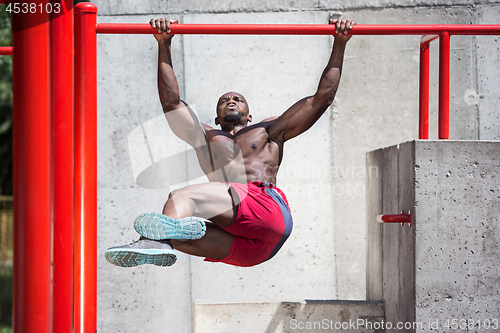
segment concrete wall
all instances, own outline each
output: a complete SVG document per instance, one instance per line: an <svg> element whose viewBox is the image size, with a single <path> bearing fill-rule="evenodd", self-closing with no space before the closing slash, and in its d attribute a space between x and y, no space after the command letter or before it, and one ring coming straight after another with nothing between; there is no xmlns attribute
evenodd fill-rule
<svg viewBox="0 0 500 333"><path fill-rule="evenodd" d="M356 36L349 43L340 87L333 106L308 133L287 143L278 183L288 196L295 222L295 229L280 253L270 262L248 269L205 263L200 259L181 255L177 263L171 268L142 267L128 270L112 267L101 256L98 260L99 276L99 329L105 332L129 332L135 330L191 332L191 305L193 300L205 299L215 301L249 301L303 299L364 299L366 254L365 201L365 152L417 137L418 69L419 36ZM203 180L193 168L186 146L164 132L162 137L152 135L145 124L162 114L156 91L156 42L152 36L102 35L98 37L99 225L98 253L111 246L127 243L137 238L131 226L134 218L142 212L161 210L170 189ZM313 93L330 51L333 38L326 36L186 36L175 36L173 44L174 65L180 85L182 98L197 108L201 121L213 124L215 102L222 93L233 89L242 92L249 102L255 121L279 114L300 98ZM465 1L451 2L424 1L415 7L413 2L369 1L343 2L319 1L151 1L97 1L100 22L148 22L151 18L168 15L187 23L326 23L330 16L350 17L361 23L494 23L500 6L498 0L473 4ZM494 111L498 106L498 37L453 37L452 38L451 135L453 139L498 139L498 117ZM144 189L135 184L133 165L137 162L153 163L139 153L144 144L130 139L133 133L144 133L156 148L150 157L156 162L168 155L168 172L177 176L161 189ZM433 43L431 63L431 136L436 134L437 47Z"/></svg>
<svg viewBox="0 0 500 333"><path fill-rule="evenodd" d="M150 265L135 269L125 269L114 266L105 261L103 253L109 247L128 243L138 238L132 224L136 216L146 211L160 211L168 194L168 189L144 189L135 185L130 155L136 156L129 148L128 144L130 135L145 122L158 116L158 98L154 93L156 83L155 44L151 42L152 36L129 36L125 38L114 36L99 36L98 55L98 215L98 273L98 332L164 332L165 327L170 332L190 332L192 302L190 298L190 259L181 255L177 263L169 271ZM109 18L105 21L124 22L146 21L147 17L137 18L118 17ZM179 63L181 51L176 44L174 51L176 63ZM142 59L128 56L137 53Z"/></svg>
<svg viewBox="0 0 500 333"><path fill-rule="evenodd" d="M500 142L460 141L414 141L367 153L367 165L381 168L382 178L369 179L367 188L368 198L377 196L380 200L368 200L367 228L368 232L367 298L384 300L386 322L394 325L399 322L422 324L407 332L426 332L431 331L446 332L486 331L499 326L485 327L484 323L496 323L500 314L500 295L497 288L500 271L500 260L498 225L500 213L500 177ZM380 224L376 222L376 214L395 214L409 209L412 213L412 228L395 224ZM453 330L454 319L463 329ZM467 330L464 322L472 326Z"/></svg>

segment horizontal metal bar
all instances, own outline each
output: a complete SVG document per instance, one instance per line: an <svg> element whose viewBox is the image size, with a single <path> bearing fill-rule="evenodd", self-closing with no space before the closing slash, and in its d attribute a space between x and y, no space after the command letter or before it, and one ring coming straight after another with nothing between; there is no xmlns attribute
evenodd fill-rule
<svg viewBox="0 0 500 333"><path fill-rule="evenodd" d="M378 222L383 223L400 223L403 227L404 223L408 223L409 226L411 226L412 220L411 215L411 211L408 211L408 214L404 214L404 211L401 211L401 214L390 214L378 215L377 218L376 218Z"/></svg>
<svg viewBox="0 0 500 333"><path fill-rule="evenodd" d="M13 48L12 46L8 46L6 47L0 47L0 55L12 55L13 53Z"/></svg>
<svg viewBox="0 0 500 333"><path fill-rule="evenodd" d="M410 215L406 214L388 214L384 215L378 215L377 217L377 221L383 223L381 222L388 223L396 223L409 222L410 220Z"/></svg>
<svg viewBox="0 0 500 333"><path fill-rule="evenodd" d="M329 35L334 34L335 26L330 24L172 24L171 29L173 34L227 34L240 35L244 34L257 35ZM500 25L387 25L368 25L358 24L349 32L353 35L436 35L446 31L451 35L500 35ZM103 34L152 34L157 33L157 29L151 28L149 24L135 23L130 24L124 23L100 23L96 25L96 32Z"/></svg>

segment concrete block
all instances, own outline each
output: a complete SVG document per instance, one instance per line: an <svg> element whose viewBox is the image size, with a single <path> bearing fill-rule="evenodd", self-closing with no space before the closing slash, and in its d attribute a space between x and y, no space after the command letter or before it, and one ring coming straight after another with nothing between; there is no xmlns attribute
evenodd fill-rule
<svg viewBox="0 0 500 333"><path fill-rule="evenodd" d="M368 265L367 295L380 296L380 279L371 277L372 273L382 269L383 300L385 304L386 322L395 325L399 322L411 324L409 332L450 331L452 323L472 323L476 331L485 331L484 322L494 324L500 315L500 294L493 286L497 284L500 271L497 224L500 213L500 177L500 142L470 141L414 141L368 153L367 162L382 169L382 193L371 191L383 195L382 214L393 214L412 209L412 228L395 224L384 224L382 231L368 236L368 249L376 248L370 242L383 242L382 254L367 255L372 262ZM381 205L377 200L372 200L371 214ZM367 217L367 224L375 224L375 215ZM455 331L467 332L467 327ZM376 189L377 183L369 188Z"/></svg>
<svg viewBox="0 0 500 333"><path fill-rule="evenodd" d="M380 328L383 324L384 316L383 303L374 301L324 301L306 300L297 302L269 302L247 303L230 303L196 302L193 308L194 317L193 326L193 333L210 333L214 332L225 333L237 332L241 333L270 332L276 333L295 332L331 332L336 331L363 332L381 332Z"/></svg>
<svg viewBox="0 0 500 333"><path fill-rule="evenodd" d="M440 325L451 319L472 319L477 326L478 320L491 320L500 318L500 294L497 287L500 270L500 258L498 225L500 213L500 142L420 142L416 145L415 179L416 183L415 196L416 231L415 260L416 318L438 318ZM485 327L478 327L478 331L486 331Z"/></svg>

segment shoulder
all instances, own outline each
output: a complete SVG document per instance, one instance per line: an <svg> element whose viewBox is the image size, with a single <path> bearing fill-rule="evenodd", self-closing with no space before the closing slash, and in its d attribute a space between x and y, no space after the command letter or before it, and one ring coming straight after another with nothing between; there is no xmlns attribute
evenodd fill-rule
<svg viewBox="0 0 500 333"><path fill-rule="evenodd" d="M207 132L215 129L209 125L202 123L200 123L201 126L205 132Z"/></svg>
<svg viewBox="0 0 500 333"><path fill-rule="evenodd" d="M272 116L274 117L270 117L265 119L261 121L262 123L267 122L271 122L279 118L278 116Z"/></svg>
<svg viewBox="0 0 500 333"><path fill-rule="evenodd" d="M261 127L266 129L267 130L274 125L279 117L278 116L274 116L272 117L266 118L261 121L258 123L251 125L253 127Z"/></svg>
<svg viewBox="0 0 500 333"><path fill-rule="evenodd" d="M202 127L205 133L205 140L210 142L214 141L225 140L228 138L232 139L233 137L228 133L218 128L213 128L212 126L205 124L200 124Z"/></svg>

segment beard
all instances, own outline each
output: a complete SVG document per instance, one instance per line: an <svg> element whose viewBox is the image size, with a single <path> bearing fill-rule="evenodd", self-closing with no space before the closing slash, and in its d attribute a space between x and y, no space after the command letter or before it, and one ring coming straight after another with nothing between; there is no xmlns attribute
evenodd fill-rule
<svg viewBox="0 0 500 333"><path fill-rule="evenodd" d="M224 117L224 121L227 122L231 123L238 122L243 118L243 115L239 113L233 113L229 114Z"/></svg>

